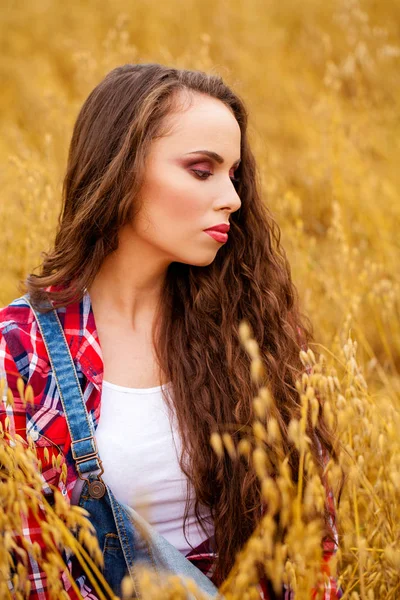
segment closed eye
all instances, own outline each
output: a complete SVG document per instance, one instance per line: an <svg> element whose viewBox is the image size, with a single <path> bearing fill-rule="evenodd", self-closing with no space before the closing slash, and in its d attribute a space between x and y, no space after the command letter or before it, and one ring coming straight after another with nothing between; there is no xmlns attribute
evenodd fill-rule
<svg viewBox="0 0 400 600"><path fill-rule="evenodd" d="M207 171L203 171L195 169L190 169L201 179L207 179L208 177L213 175L213 173Z"/></svg>
<svg viewBox="0 0 400 600"><path fill-rule="evenodd" d="M214 174L208 171L204 171L195 169L191 169L191 171L195 173L201 180L207 180L209 176L213 176ZM240 182L240 178L230 177L231 180L234 185Z"/></svg>

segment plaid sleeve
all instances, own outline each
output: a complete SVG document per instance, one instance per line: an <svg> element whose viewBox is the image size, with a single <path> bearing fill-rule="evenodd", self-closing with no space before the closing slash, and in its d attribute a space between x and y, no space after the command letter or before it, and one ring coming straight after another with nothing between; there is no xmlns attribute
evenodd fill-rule
<svg viewBox="0 0 400 600"><path fill-rule="evenodd" d="M5 380L5 385L0 402L0 422L4 430L8 429L11 435L19 434L26 441L27 439L27 425L30 421L27 409L20 398L17 386L17 381L20 376L14 358L9 349L1 329L0 330L0 380ZM45 518L43 510L39 509L37 517L29 510L27 515L22 517L22 536L17 536L12 532L13 538L19 548L24 548L24 543L37 543L45 556L45 546L41 533L40 520ZM33 600L47 600L49 596L46 575L32 555L28 554L27 568L31 591L29 597ZM37 457L44 463L48 462L51 466L42 472L43 488L43 493L51 493L50 484L56 481L57 473L52 466L52 455L58 455L58 450L55 446L36 444ZM85 578L81 577L77 582L78 589L80 588L81 596L87 600L99 600L85 583ZM73 590L65 569L60 575L66 592L71 600L78 600L77 596ZM10 595L14 599L16 592L10 579L7 583ZM14 400L13 404L7 403L7 389L12 392ZM46 447L51 460L45 461L44 454ZM2 435L3 443L11 443L9 439ZM71 571L71 560L67 566Z"/></svg>

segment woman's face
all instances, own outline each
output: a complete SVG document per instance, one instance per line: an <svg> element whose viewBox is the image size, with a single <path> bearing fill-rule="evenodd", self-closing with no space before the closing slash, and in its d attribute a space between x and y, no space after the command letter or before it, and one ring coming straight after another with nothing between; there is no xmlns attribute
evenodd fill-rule
<svg viewBox="0 0 400 600"><path fill-rule="evenodd" d="M140 194L140 210L132 224L135 234L144 242L151 245L167 263L178 262L205 267L213 261L217 252L224 244L205 233L205 229L221 224L229 224L230 214L240 209L241 203L232 179L240 161L241 135L240 127L232 113L222 102L208 96L195 93L190 108L168 117L168 123L171 127L167 136L153 141L147 160L143 185ZM207 156L202 150L216 153L220 158ZM228 238L227 244L235 243L234 239Z"/></svg>

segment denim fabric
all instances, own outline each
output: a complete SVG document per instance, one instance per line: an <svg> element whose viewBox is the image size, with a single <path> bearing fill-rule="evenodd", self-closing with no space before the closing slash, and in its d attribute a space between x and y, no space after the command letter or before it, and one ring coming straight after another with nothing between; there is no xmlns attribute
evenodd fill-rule
<svg viewBox="0 0 400 600"><path fill-rule="evenodd" d="M136 587L136 596L139 600L142 596L137 585L136 566L145 565L152 570L153 575L162 579L164 575L173 574L193 579L201 590L211 598L217 598L218 591L214 584L178 550L173 546L133 509L126 505L117 501L108 484L105 495L101 499L92 498L89 493L87 480L98 479L97 473L101 470L92 426L87 412L75 368L57 312L53 310L47 313L39 313L30 305L34 313L46 347L61 399L71 437L74 458L78 472L86 479L79 498L79 505L88 511L104 556L104 576L116 595L121 595L121 582L124 575L129 572ZM29 303L29 294L24 296ZM193 597L188 591L188 599Z"/></svg>

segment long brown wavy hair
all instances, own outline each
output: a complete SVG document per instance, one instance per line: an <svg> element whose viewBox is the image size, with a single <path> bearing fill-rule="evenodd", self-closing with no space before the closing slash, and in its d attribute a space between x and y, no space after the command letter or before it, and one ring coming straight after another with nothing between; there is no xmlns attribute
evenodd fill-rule
<svg viewBox="0 0 400 600"><path fill-rule="evenodd" d="M299 416L299 400L294 381L305 370L299 358L301 330L305 346L313 339L309 319L300 314L297 291L292 282L289 263L280 244L280 229L261 197L259 177L247 133L248 115L244 103L217 75L154 64L127 64L113 69L92 91L81 108L74 127L63 186L63 202L53 250L44 254L40 274L27 276L26 286L36 308L45 296L57 306L65 306L81 298L95 277L105 257L117 248L119 229L134 218L140 208L138 198L146 166L146 157L153 139L166 134L163 120L169 115L180 110L175 99L178 92L206 94L223 102L233 113L241 129L241 163L235 175L240 179L236 189L242 202L240 210L231 214L230 240L218 252L212 264L202 267L174 262L169 265L159 304L157 326L153 328L153 340L160 370L173 384L172 408L176 413L182 441L181 467L195 491L194 509L201 525L200 503L210 508L215 530L216 570L213 580L220 584L230 571L237 553L249 538L261 516L262 504L259 481L252 467L244 460L218 459L210 444L210 433L228 429L236 442L253 417L253 399L258 389L250 376L250 359L240 342L238 331L241 320L246 319L260 348L268 376L269 384L279 406L282 431L286 431L290 419ZM328 433L320 426L316 433L323 447L332 450ZM295 477L298 467L298 456L286 439L291 466ZM190 499L189 487L184 518L186 527ZM57 286L50 294L45 291L48 286Z"/></svg>

